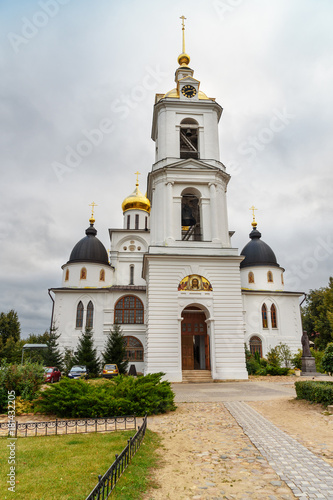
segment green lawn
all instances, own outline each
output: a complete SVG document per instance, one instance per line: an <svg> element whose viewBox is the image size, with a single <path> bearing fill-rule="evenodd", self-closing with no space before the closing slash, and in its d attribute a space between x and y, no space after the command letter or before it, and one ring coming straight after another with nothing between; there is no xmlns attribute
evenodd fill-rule
<svg viewBox="0 0 333 500"><path fill-rule="evenodd" d="M58 498L62 500L84 500L98 481L98 474L103 475L115 459L115 454L120 452L127 444L127 439L135 434L133 430L114 433L97 433L73 435L29 438L19 438L16 442L16 493L7 490L6 479L9 469L6 447L9 441L5 438L0 438L0 472L1 478L0 487L2 499L47 500ZM140 500L140 495L149 485L149 468L156 466L156 456L154 452L160 443L157 435L148 430L140 449L117 485L111 497L115 499Z"/></svg>

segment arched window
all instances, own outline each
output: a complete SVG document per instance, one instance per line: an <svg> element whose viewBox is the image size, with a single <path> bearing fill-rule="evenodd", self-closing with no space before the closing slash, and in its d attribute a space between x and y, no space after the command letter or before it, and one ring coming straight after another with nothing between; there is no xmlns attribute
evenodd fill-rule
<svg viewBox="0 0 333 500"><path fill-rule="evenodd" d="M262 357L262 342L260 338L256 336L252 336L250 340L250 351L252 355L255 355L256 352L259 352L260 358Z"/></svg>
<svg viewBox="0 0 333 500"><path fill-rule="evenodd" d="M115 317L114 322L120 324L143 324L143 316L144 310L143 305L141 301L138 297L134 296L125 296L120 299L116 304L115 309Z"/></svg>
<svg viewBox="0 0 333 500"><path fill-rule="evenodd" d="M80 272L80 279L84 280L85 279L87 278L87 271L85 267L83 267Z"/></svg>
<svg viewBox="0 0 333 500"><path fill-rule="evenodd" d="M262 315L262 324L263 328L268 328L267 311L266 303L262 305L262 311L261 309Z"/></svg>
<svg viewBox="0 0 333 500"><path fill-rule="evenodd" d="M127 215L127 227L125 228L130 229L130 215Z"/></svg>
<svg viewBox="0 0 333 500"><path fill-rule="evenodd" d="M134 265L130 265L130 276L129 285L134 285Z"/></svg>
<svg viewBox="0 0 333 500"><path fill-rule="evenodd" d="M198 122L191 118L187 118L181 121L180 128L180 158L183 159L192 158L197 159L199 158L198 139Z"/></svg>
<svg viewBox="0 0 333 500"><path fill-rule="evenodd" d="M181 214L182 236L182 240L188 240L201 241L201 237L200 210L200 203L199 199L195 194L189 193L182 194Z"/></svg>
<svg viewBox="0 0 333 500"><path fill-rule="evenodd" d="M93 317L94 309L93 304L90 300L87 306L86 326L88 328L92 328L93 326Z"/></svg>
<svg viewBox="0 0 333 500"><path fill-rule="evenodd" d="M277 317L276 308L274 304L272 304L271 307L270 311L271 313L271 324L272 328L277 328Z"/></svg>
<svg viewBox="0 0 333 500"><path fill-rule="evenodd" d="M77 307L76 318L76 328L82 328L83 324L83 312L84 310L82 302L80 301Z"/></svg>
<svg viewBox="0 0 333 500"><path fill-rule="evenodd" d="M68 281L69 279L69 269L66 269L65 277L65 281Z"/></svg>
<svg viewBox="0 0 333 500"><path fill-rule="evenodd" d="M123 338L126 346L126 359L129 361L143 361L144 359L144 351L142 343L135 337L131 336L127 336Z"/></svg>
<svg viewBox="0 0 333 500"><path fill-rule="evenodd" d="M105 271L103 268L100 272L100 281L105 281Z"/></svg>
<svg viewBox="0 0 333 500"><path fill-rule="evenodd" d="M248 275L248 283L254 283L254 274L253 272L249 272Z"/></svg>
<svg viewBox="0 0 333 500"><path fill-rule="evenodd" d="M271 271L268 271L267 276L267 280L269 283L273 283L273 275Z"/></svg>

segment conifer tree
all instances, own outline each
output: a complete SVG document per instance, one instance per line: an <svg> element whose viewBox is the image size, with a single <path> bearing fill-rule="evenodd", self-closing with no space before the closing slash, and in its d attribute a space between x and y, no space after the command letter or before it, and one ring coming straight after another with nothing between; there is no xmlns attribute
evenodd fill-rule
<svg viewBox="0 0 333 500"><path fill-rule="evenodd" d="M44 366L54 366L61 370L63 369L63 355L61 354L57 340L58 340L61 334L57 334L57 329L54 325L50 331L47 341L46 340L47 349L44 350L43 354Z"/></svg>
<svg viewBox="0 0 333 500"><path fill-rule="evenodd" d="M85 331L81 335L78 340L77 348L74 359L75 359L75 364L82 365L86 366L90 376L95 377L99 374L99 370L100 364L97 354L97 350L94 346L94 342L92 329L90 327L86 327Z"/></svg>
<svg viewBox="0 0 333 500"><path fill-rule="evenodd" d="M102 354L102 356L104 363L114 363L118 365L119 373L124 374L127 372L128 365L128 361L126 358L126 347L122 331L119 325L115 324L112 329L109 333L106 342L105 348Z"/></svg>

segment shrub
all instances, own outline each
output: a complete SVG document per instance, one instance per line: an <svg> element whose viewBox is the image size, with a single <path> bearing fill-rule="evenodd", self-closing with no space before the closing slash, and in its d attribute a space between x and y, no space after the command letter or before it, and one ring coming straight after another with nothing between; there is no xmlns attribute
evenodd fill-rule
<svg viewBox="0 0 333 500"><path fill-rule="evenodd" d="M333 404L333 382L317 381L298 381L294 383L298 400L299 399L304 399L313 402L322 404L326 406L332 404Z"/></svg>
<svg viewBox="0 0 333 500"><path fill-rule="evenodd" d="M39 398L35 403L35 410L56 415L63 418L104 417L123 416L133 414L139 416L163 413L175 409L174 400L174 394L168 381L161 381L163 373L158 373L136 377L127 377L120 375L114 378L111 383L107 381L98 385L88 383L82 380L71 380L64 378L57 384L51 385L40 394Z"/></svg>
<svg viewBox="0 0 333 500"><path fill-rule="evenodd" d="M299 349L295 355L293 356L291 360L292 364L294 367L299 369L300 371L302 368L302 349Z"/></svg>
<svg viewBox="0 0 333 500"><path fill-rule="evenodd" d="M274 376L283 375L288 375L289 369L290 368L285 367L281 367L268 364L267 363L266 370L267 374Z"/></svg>
<svg viewBox="0 0 333 500"><path fill-rule="evenodd" d="M327 343L322 360L322 368L327 372L332 375L333 373L333 342L328 344Z"/></svg>
<svg viewBox="0 0 333 500"><path fill-rule="evenodd" d="M314 348L310 348L311 353L314 358L315 358L316 370L317 372L324 373L325 371L322 365L322 360L324 356L325 352L326 351L316 350Z"/></svg>
<svg viewBox="0 0 333 500"><path fill-rule="evenodd" d="M274 367L280 367L282 360L281 353L280 355L280 350L278 346L275 347L270 349L267 353L267 358L268 364Z"/></svg>
<svg viewBox="0 0 333 500"><path fill-rule="evenodd" d="M35 396L38 391L45 380L44 375L44 370L41 364L27 363L23 365L12 365L3 360L0 370L0 412L7 410L8 391L14 390L16 397L20 396L25 400L31 401Z"/></svg>

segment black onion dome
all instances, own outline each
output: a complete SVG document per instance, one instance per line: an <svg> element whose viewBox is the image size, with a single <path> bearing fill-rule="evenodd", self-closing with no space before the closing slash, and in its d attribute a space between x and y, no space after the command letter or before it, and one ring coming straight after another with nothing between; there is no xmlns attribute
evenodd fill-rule
<svg viewBox="0 0 333 500"><path fill-rule="evenodd" d="M246 257L240 264L240 268L256 266L269 266L280 267L277 262L276 257L272 249L266 243L261 240L261 234L255 227L249 235L251 241L242 249L241 255Z"/></svg>
<svg viewBox="0 0 333 500"><path fill-rule="evenodd" d="M96 237L97 231L91 223L89 228L85 232L86 236L79 241L74 247L71 253L68 263L77 262L91 262L109 265L107 252L104 246L100 240Z"/></svg>

